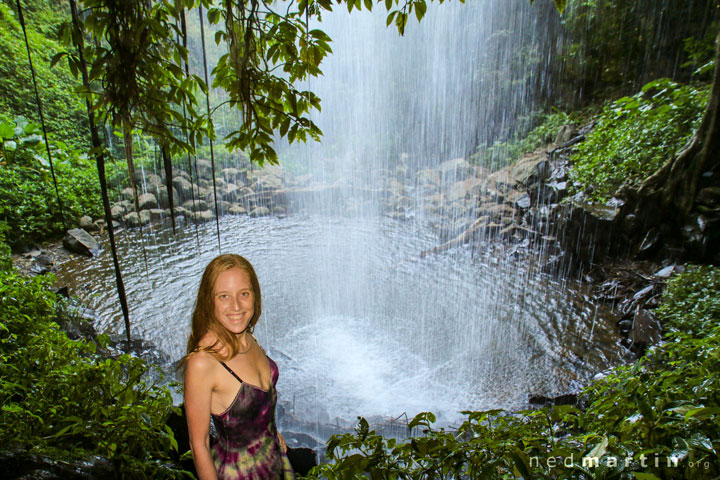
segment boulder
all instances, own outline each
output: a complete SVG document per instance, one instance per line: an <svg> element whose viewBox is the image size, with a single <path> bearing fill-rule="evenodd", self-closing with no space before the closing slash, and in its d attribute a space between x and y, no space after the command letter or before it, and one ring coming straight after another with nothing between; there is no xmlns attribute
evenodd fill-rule
<svg viewBox="0 0 720 480"><path fill-rule="evenodd" d="M154 194L150 193L145 193L140 195L138 199L139 206L140 210L144 210L153 209L158 207L158 203L156 198Z"/></svg>
<svg viewBox="0 0 720 480"><path fill-rule="evenodd" d="M459 181L453 184L448 193L448 198L450 202L455 201L470 197L477 196L481 191L484 183L480 178L471 177L465 180Z"/></svg>
<svg viewBox="0 0 720 480"><path fill-rule="evenodd" d="M209 210L208 202L204 200L200 199L193 200L189 200L185 201L182 205L183 208L191 212L195 212Z"/></svg>
<svg viewBox="0 0 720 480"><path fill-rule="evenodd" d="M139 214L136 212L132 212L127 214L122 217L123 222L130 227L135 227L148 224L151 220L150 213L146 210L142 210Z"/></svg>
<svg viewBox="0 0 720 480"><path fill-rule="evenodd" d="M236 200L240 191L240 189L237 185L232 183L229 183L220 189L219 196L223 199L232 202Z"/></svg>
<svg viewBox="0 0 720 480"><path fill-rule="evenodd" d="M131 202L134 202L134 192L132 188L131 187L127 187L121 191L121 197L123 200L127 200Z"/></svg>
<svg viewBox="0 0 720 480"><path fill-rule="evenodd" d="M120 219L126 212L125 208L121 205L120 204L116 204L111 207L111 217L116 220Z"/></svg>
<svg viewBox="0 0 720 480"><path fill-rule="evenodd" d="M99 244L95 238L91 236L88 232L81 228L78 228L69 230L63 240L63 244L65 248L72 252L81 254L90 257L97 255L101 249Z"/></svg>
<svg viewBox="0 0 720 480"><path fill-rule="evenodd" d="M263 206L260 206L253 208L249 215L252 217L268 216L271 212L269 208Z"/></svg>
<svg viewBox="0 0 720 480"><path fill-rule="evenodd" d="M93 222L92 218L89 216L84 216L80 218L79 223L80 228L81 228L89 232L90 231L97 231L98 229L96 225Z"/></svg>
<svg viewBox="0 0 720 480"><path fill-rule="evenodd" d="M201 211L195 212L193 213L193 217L196 221L201 222L206 222L211 221L215 219L215 216L212 211L208 210L203 210L205 211Z"/></svg>
<svg viewBox="0 0 720 480"><path fill-rule="evenodd" d="M145 177L145 184L156 188L164 185L164 181L163 180L159 175L154 174L150 174Z"/></svg>
<svg viewBox="0 0 720 480"><path fill-rule="evenodd" d="M517 187L517 182L511 175L511 167L507 167L492 173L487 179L488 192L494 187L494 188L498 193L503 194Z"/></svg>
<svg viewBox="0 0 720 480"><path fill-rule="evenodd" d="M173 186L180 197L178 201L190 199L192 198L193 184L183 177L177 176L174 177L172 182Z"/></svg>
<svg viewBox="0 0 720 480"><path fill-rule="evenodd" d="M577 129L573 125L567 124L561 127L558 132L554 141L554 144L560 146L564 145L577 135L578 133Z"/></svg>
<svg viewBox="0 0 720 480"><path fill-rule="evenodd" d="M442 162L439 166L440 174L444 182L462 179L467 177L473 168L464 158L457 158Z"/></svg>
<svg viewBox="0 0 720 480"><path fill-rule="evenodd" d="M522 158L511 167L511 176L514 181L526 187L534 184L543 182L550 177L552 170L550 164L547 160L547 155L543 153L535 153Z"/></svg>
<svg viewBox="0 0 720 480"><path fill-rule="evenodd" d="M162 220L166 215L166 211L163 209L158 208L154 208L147 211L151 214L150 215L151 221L155 221Z"/></svg>
<svg viewBox="0 0 720 480"><path fill-rule="evenodd" d="M201 177L211 178L212 174L212 165L210 161L202 159L196 159L196 166L198 173Z"/></svg>
<svg viewBox="0 0 720 480"><path fill-rule="evenodd" d="M419 185L427 186L428 185L435 186L439 185L441 179L438 171L430 169L424 169L417 172L417 181Z"/></svg>
<svg viewBox="0 0 720 480"><path fill-rule="evenodd" d="M228 213L235 215L245 214L247 213L247 209L237 204L232 204L228 210Z"/></svg>

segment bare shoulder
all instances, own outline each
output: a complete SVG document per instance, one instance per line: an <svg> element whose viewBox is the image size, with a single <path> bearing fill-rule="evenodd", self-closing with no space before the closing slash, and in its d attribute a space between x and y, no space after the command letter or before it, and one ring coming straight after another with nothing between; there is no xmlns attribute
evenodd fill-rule
<svg viewBox="0 0 720 480"><path fill-rule="evenodd" d="M207 351L202 350L191 353L187 358L186 371L192 371L192 373L208 373L213 370L217 361L213 355Z"/></svg>

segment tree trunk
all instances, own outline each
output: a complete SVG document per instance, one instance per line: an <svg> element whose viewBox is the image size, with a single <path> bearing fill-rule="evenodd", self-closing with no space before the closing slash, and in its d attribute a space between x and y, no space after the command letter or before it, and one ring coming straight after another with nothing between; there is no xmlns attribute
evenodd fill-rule
<svg viewBox="0 0 720 480"><path fill-rule="evenodd" d="M720 108L720 31L716 40L715 69L709 101L701 123L688 144L668 161L654 174L645 180L638 191L638 211L654 211L658 208L662 210L665 216L669 213L677 224L682 225L686 217L693 207L698 191L699 179L704 172L711 171L718 173L717 168L720 161L720 123L717 112Z"/></svg>

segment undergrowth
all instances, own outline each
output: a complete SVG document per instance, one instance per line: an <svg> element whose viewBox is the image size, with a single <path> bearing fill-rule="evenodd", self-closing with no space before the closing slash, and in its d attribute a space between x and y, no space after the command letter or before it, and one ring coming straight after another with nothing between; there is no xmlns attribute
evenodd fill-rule
<svg viewBox="0 0 720 480"><path fill-rule="evenodd" d="M570 172L571 192L585 191L594 200L603 201L613 196L623 184L634 186L653 173L685 145L700 122L709 97L709 86L682 85L667 79L658 79L647 84L634 96L621 98L605 107L597 118L595 127L588 135L586 140L578 145L572 157L573 167Z"/></svg>
<svg viewBox="0 0 720 480"><path fill-rule="evenodd" d="M98 342L71 340L59 327L57 321L58 300L50 288L52 278L44 276L25 278L11 268L9 248L4 244L0 233L0 393L0 433L4 448L15 446L26 450L28 454L56 456L59 450L68 458L83 459L91 455L101 455L110 459L118 478L181 478L189 476L170 461L177 456L177 445L172 430L165 424L169 414L175 410L168 390L145 380L150 367L141 359L128 355L110 358L98 354L98 349L107 346L107 338L102 335Z"/></svg>

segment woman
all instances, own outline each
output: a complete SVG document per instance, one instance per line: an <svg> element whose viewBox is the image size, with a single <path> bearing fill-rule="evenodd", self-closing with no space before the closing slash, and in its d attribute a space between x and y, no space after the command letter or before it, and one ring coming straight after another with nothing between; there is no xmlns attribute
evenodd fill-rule
<svg viewBox="0 0 720 480"><path fill-rule="evenodd" d="M202 276L192 317L192 330L188 343L188 353L186 357L184 398L192 453L199 479L239 480L244 479L262 480L293 479L294 475L286 454L286 445L275 424L276 384L278 373L277 365L265 354L252 333L261 313L261 296L259 283L252 265L240 255L226 254L217 257L208 264ZM214 445L210 446L209 422L211 416L218 433Z"/></svg>

